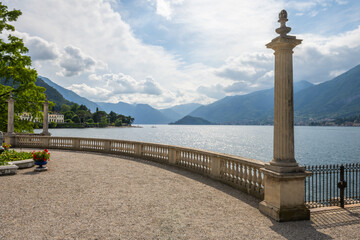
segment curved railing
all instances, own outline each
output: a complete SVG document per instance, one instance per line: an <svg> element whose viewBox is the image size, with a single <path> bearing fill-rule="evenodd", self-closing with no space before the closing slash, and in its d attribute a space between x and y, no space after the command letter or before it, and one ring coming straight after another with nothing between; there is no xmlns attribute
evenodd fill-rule
<svg viewBox="0 0 360 240"><path fill-rule="evenodd" d="M243 191L258 198L263 199L263 174L261 170L264 166L264 162L247 158L208 151L190 148L160 144L131 141L90 138L56 137L28 135L17 135L15 138L15 147L28 148L38 148L63 149L81 151L89 151L131 156L160 162L178 166L185 169L190 170L223 182Z"/></svg>

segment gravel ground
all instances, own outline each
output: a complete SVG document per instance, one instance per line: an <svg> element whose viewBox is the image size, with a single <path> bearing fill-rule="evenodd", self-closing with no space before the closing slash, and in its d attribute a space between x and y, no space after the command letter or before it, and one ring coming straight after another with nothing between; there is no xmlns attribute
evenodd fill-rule
<svg viewBox="0 0 360 240"><path fill-rule="evenodd" d="M279 223L268 218L260 213L257 208L259 201L254 198L216 181L177 168L143 160L99 154L52 150L47 172L36 173L31 169L19 170L17 175L0 177L0 239L334 239L360 239L360 207L316 212L312 214L312 220L286 223Z"/></svg>

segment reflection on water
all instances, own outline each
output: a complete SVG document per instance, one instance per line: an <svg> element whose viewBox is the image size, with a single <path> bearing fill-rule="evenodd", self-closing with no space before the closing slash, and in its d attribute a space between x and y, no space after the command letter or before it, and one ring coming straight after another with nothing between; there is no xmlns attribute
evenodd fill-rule
<svg viewBox="0 0 360 240"><path fill-rule="evenodd" d="M141 125L141 128L102 128L80 129L49 129L53 136L63 136L118 139L159 143L190 147L237 155L269 162L272 158L273 126L225 126L221 125L209 126L190 126L168 125ZM343 163L355 163L360 161L360 128L350 127L315 127L297 126L295 129L295 153L297 161L303 165Z"/></svg>

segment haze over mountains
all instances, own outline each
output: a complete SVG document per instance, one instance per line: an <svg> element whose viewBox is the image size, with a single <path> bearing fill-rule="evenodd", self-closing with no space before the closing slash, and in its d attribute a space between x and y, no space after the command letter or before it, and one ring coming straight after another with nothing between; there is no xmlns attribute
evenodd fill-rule
<svg viewBox="0 0 360 240"><path fill-rule="evenodd" d="M204 105L194 103L181 105L159 110L154 108L147 104L130 104L122 102L116 103L93 102L83 97L52 82L48 79L44 77L39 77L47 84L58 91L66 100L80 104L83 104L93 111L97 109L108 112L113 111L120 114L126 115L130 115L135 118L135 123L154 124L161 124L173 122L182 118L188 115L206 120L213 123L222 124L272 124L273 120L274 90L270 89L259 91L244 95L230 96L226 97L208 105ZM295 121L301 123L320 119L352 116L360 114L360 65L359 65L329 81L316 85L306 81L294 82L294 101Z"/></svg>
<svg viewBox="0 0 360 240"><path fill-rule="evenodd" d="M93 102L85 98L80 96L74 92L70 90L64 88L45 77L39 76L38 79L40 79L39 84L44 87L47 88L42 82L55 89L67 100L78 104L82 104L86 106L93 112L97 109L105 111L109 113L111 111L128 116L131 116L135 118L135 124L164 124L172 122L177 120L187 115L192 111L198 107L203 105L195 103L180 105L165 109L158 110L154 108L147 104L129 104L124 102L114 103L97 102ZM50 95L48 99L53 99Z"/></svg>

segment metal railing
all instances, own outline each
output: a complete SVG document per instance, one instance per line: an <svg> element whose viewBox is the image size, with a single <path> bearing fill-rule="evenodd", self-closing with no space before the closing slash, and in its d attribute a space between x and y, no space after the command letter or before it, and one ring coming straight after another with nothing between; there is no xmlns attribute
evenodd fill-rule
<svg viewBox="0 0 360 240"><path fill-rule="evenodd" d="M344 207L344 205L355 204L360 203L360 163L352 163L354 164L336 165L325 165L307 166L305 170L312 172L312 176L307 178L305 182L305 203L308 208L313 208L333 206L339 206Z"/></svg>

